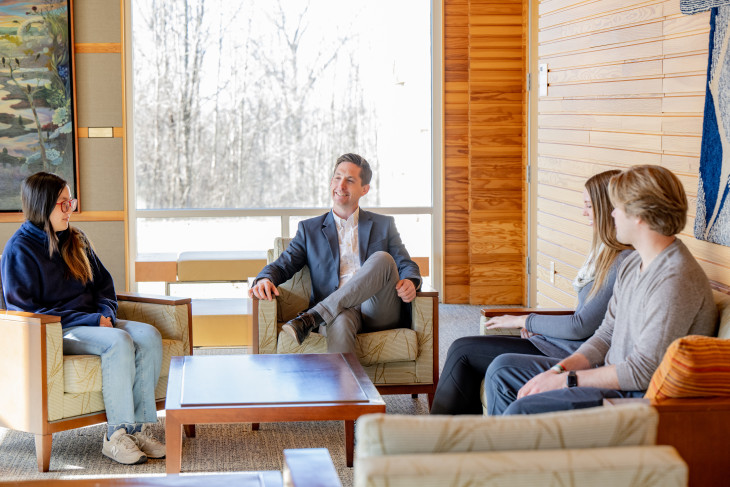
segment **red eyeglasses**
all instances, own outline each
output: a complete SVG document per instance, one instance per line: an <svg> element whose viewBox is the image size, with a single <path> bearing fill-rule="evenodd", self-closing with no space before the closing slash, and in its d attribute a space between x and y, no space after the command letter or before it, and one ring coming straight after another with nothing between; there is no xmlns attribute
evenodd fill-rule
<svg viewBox="0 0 730 487"><path fill-rule="evenodd" d="M71 211L74 211L77 207L78 200L76 199L69 199L71 200L67 200L56 203L56 205L60 205L61 207L62 212L67 213Z"/></svg>

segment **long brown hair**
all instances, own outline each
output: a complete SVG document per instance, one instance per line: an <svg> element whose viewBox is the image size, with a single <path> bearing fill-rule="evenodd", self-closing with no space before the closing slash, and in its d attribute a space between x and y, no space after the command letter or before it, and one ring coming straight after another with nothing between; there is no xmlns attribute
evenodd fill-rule
<svg viewBox="0 0 730 487"><path fill-rule="evenodd" d="M622 173L618 170L610 170L594 175L586 181L585 186L590 198L594 216L593 233L591 249L596 268L594 282L588 296L589 298L595 295L603 286L613 264L618 255L623 251L632 247L621 243L617 240L615 226L612 216L613 206L610 199L608 190L609 182L613 176Z"/></svg>
<svg viewBox="0 0 730 487"><path fill-rule="evenodd" d="M22 184L21 191L22 208L25 218L47 234L49 243L49 257L59 251L67 267L67 278L73 278L86 283L93 281L93 273L88 256L88 251L90 243L83 232L69 225L68 231L69 235L59 247L59 240L50 221L50 216L54 209L61 193L68 184L65 180L54 174L43 172L38 172L25 179Z"/></svg>

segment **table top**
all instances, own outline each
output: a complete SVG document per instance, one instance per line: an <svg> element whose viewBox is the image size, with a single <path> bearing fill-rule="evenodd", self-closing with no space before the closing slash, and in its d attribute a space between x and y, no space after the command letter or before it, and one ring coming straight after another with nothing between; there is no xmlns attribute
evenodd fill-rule
<svg viewBox="0 0 730 487"><path fill-rule="evenodd" d="M178 409L239 407L340 405L385 404L354 354L253 354L249 355L218 355L174 357L171 363L170 380L165 409L171 410Z"/></svg>
<svg viewBox="0 0 730 487"><path fill-rule="evenodd" d="M68 486L91 487L197 487L202 485L214 487L228 487L233 485L237 487L282 487L282 481L281 471L262 471L257 472L223 473L219 474L189 475L145 476L117 478L86 478L64 479L53 479L7 482L7 485L15 485L27 487L55 486L59 487ZM0 482L0 485L6 485L6 482Z"/></svg>

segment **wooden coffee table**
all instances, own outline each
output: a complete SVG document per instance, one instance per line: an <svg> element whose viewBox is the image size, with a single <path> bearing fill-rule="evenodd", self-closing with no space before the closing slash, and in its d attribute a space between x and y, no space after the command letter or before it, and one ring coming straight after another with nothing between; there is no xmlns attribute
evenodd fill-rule
<svg viewBox="0 0 730 487"><path fill-rule="evenodd" d="M182 429L183 425L227 423L344 420L347 465L352 467L354 444L354 422L360 415L385 412L385 403L355 356L351 354L272 354L268 355L220 355L173 357L171 362L166 401L166 438L167 452L166 473L179 473L181 469Z"/></svg>

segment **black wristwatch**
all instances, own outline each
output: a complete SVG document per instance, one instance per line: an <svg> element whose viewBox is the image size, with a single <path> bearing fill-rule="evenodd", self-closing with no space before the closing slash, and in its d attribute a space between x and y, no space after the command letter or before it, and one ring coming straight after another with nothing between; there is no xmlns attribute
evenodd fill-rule
<svg viewBox="0 0 730 487"><path fill-rule="evenodd" d="M572 370L568 372L567 379L567 387L571 388L576 387L578 386L578 382L576 370Z"/></svg>

